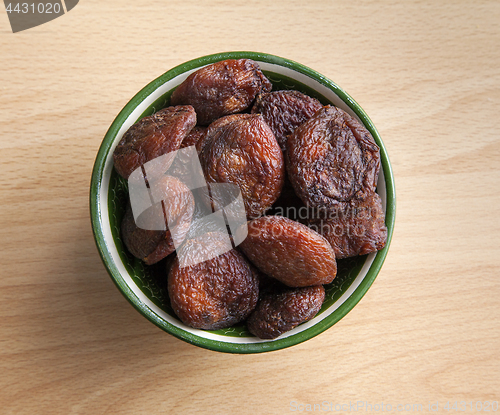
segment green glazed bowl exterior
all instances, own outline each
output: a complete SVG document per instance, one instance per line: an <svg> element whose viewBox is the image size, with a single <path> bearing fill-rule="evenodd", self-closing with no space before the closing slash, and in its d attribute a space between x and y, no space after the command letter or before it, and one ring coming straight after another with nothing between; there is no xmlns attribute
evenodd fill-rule
<svg viewBox="0 0 500 415"><path fill-rule="evenodd" d="M93 169L90 192L90 206L92 226L96 243L103 262L113 281L128 301L144 316L165 331L189 343L212 350L234 353L256 353L276 350L288 347L312 338L332 326L343 317L357 304L373 283L383 264L392 238L395 218L395 191L393 174L386 149L375 127L365 112L348 94L332 81L312 69L291 60L263 53L251 52L227 52L206 56L186 62L170 70L150 83L132 98L115 119L104 138L97 155ZM320 100L324 104L332 104L346 111L360 120L371 133L380 147L382 164L377 189L385 208L388 238L385 248L376 253L338 261L338 275L332 283L326 286L326 297L322 308L315 318L273 340L262 340L251 335L243 324L232 328L214 331L193 329L184 325L175 315L170 307L165 284L165 276L161 277L161 270L146 267L138 260L130 256L124 247L120 236L119 225L127 198L127 183L117 175L113 168L112 155L115 147L126 130L141 118L169 105L170 94L188 75L203 66L222 60L246 58L255 60L273 84L273 90L284 89L297 89Z"/></svg>

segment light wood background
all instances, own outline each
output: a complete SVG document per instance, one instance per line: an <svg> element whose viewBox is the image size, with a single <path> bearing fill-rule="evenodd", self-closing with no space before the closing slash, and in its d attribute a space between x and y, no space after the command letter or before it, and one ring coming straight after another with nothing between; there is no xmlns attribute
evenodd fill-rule
<svg viewBox="0 0 500 415"><path fill-rule="evenodd" d="M82 0L70 13L44 25L13 35L5 11L0 7L0 264L0 414L281 414L316 408L316 412L361 401L371 405L421 405L424 413L436 402L443 413L445 402L468 401L467 413L474 413L476 401L500 401L500 281L499 268L500 142L500 5L499 1L200 1ZM161 331L135 311L114 286L99 258L91 231L88 203L91 171L101 140L116 115L139 89L175 65L206 54L233 50L262 51L296 60L328 76L351 94L369 114L384 140L394 168L397 197L396 227L388 257L375 283L358 305L340 322L312 340L285 350L257 355L233 355L213 352L189 345Z"/></svg>

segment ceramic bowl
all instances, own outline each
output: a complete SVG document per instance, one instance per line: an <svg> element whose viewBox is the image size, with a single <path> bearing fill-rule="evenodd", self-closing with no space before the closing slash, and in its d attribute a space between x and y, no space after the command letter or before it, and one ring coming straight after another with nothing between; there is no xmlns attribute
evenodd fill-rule
<svg viewBox="0 0 500 415"><path fill-rule="evenodd" d="M386 149L374 125L362 108L340 87L323 75L299 63L283 58L263 53L249 52L229 52L206 56L186 62L170 70L147 85L130 100L113 122L104 138L97 155L92 175L90 197L91 220L96 243L104 264L113 281L124 296L142 315L165 331L191 344L217 351L235 353L253 353L277 350L291 346L312 338L332 326L343 317L358 303L377 277L388 251L394 226L395 212L395 198L394 179ZM120 237L120 224L128 196L126 182L114 171L112 155L115 147L129 127L143 117L151 114L168 105L171 93L189 74L205 65L229 58L233 59L248 58L258 62L263 72L272 81L273 89L296 89L317 98L324 104L333 104L360 120L371 133L380 147L382 168L379 177L377 191L381 197L386 215L388 238L385 248L376 253L338 261L338 275L332 283L326 286L326 297L320 312L311 320L273 340L261 340L251 335L243 324L223 330L200 330L185 326L175 315L170 307L164 276L161 269L148 267L127 252Z"/></svg>

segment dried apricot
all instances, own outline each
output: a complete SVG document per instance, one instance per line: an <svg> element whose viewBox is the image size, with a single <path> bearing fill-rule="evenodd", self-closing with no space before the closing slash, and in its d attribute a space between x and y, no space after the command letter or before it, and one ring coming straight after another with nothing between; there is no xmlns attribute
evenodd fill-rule
<svg viewBox="0 0 500 415"><path fill-rule="evenodd" d="M135 220L131 204L128 205L121 225L122 236L126 247L134 256L141 259L148 265L154 264L175 251L175 244L180 245L189 230L195 206L195 202L191 192L182 182L172 176L166 176L154 184L164 193L162 201L143 212Z"/></svg>
<svg viewBox="0 0 500 415"><path fill-rule="evenodd" d="M325 291L322 285L296 288L281 287L267 292L261 296L254 311L250 315L247 321L247 326L250 332L256 336L263 339L273 339L294 328L300 324L310 320L319 312L325 297Z"/></svg>
<svg viewBox="0 0 500 415"><path fill-rule="evenodd" d="M340 202L345 202L355 198L362 198L367 194L375 190L378 175L380 167L380 155L379 148L368 130L346 112L333 106L326 106L294 131L287 141L286 165L290 180L296 192L306 205L314 207L333 207Z"/></svg>
<svg viewBox="0 0 500 415"><path fill-rule="evenodd" d="M171 248L165 256L174 251L173 241L168 233L167 237L167 231L157 230L148 230L137 227L130 204L128 204L123 218L121 224L121 232L124 243L130 253L136 257L142 259L153 253L159 244L164 241L169 241L171 245Z"/></svg>
<svg viewBox="0 0 500 415"><path fill-rule="evenodd" d="M168 107L159 111L152 115L143 118L129 128L125 133L116 148L113 155L115 168L118 173L125 178L128 178L132 172L147 162L167 153L178 150L182 142L186 136L196 124L196 115L193 107L186 105L187 106Z"/></svg>
<svg viewBox="0 0 500 415"><path fill-rule="evenodd" d="M376 193L371 193L364 199L354 199L345 203L339 204L336 209L326 211L317 218L312 218L309 222L309 227L315 230L321 234L328 240L335 252L336 258L344 258L359 255L363 255L380 250L384 247L387 239L387 229L385 223L385 215L382 206L380 196Z"/></svg>
<svg viewBox="0 0 500 415"><path fill-rule="evenodd" d="M251 262L266 274L291 287L301 287L329 283L335 278L337 269L334 251L326 239L313 230L302 224L281 216L265 216L248 222L248 236L239 246Z"/></svg>
<svg viewBox="0 0 500 415"><path fill-rule="evenodd" d="M194 328L205 329L217 329L229 327L241 321L245 320L255 307L258 299L258 278L252 272L248 263L240 253L233 249L221 255L197 264L181 268L177 257L168 275L168 291L173 310L183 323Z"/></svg>
<svg viewBox="0 0 500 415"><path fill-rule="evenodd" d="M171 98L171 105L192 105L196 111L199 125L207 125L223 116L243 111L249 107L259 93L271 91L272 86L269 80L264 76L257 63L249 59L229 59L205 66L188 76L173 92Z"/></svg>
<svg viewBox="0 0 500 415"><path fill-rule="evenodd" d="M282 150L286 150L286 142L288 137L295 129L314 115L318 110L322 108L322 104L316 99L295 90L280 90L262 94L258 96L252 108L252 113L260 113L273 131Z"/></svg>
<svg viewBox="0 0 500 415"><path fill-rule="evenodd" d="M199 126L195 126L188 134L184 139L181 144L180 148L185 148L191 146L196 146L198 142L203 136L205 134L206 128L206 127Z"/></svg>
<svg viewBox="0 0 500 415"><path fill-rule="evenodd" d="M209 126L201 142L198 142L200 162L207 182L212 183L231 183L236 185L240 188L247 216L251 218L257 218L270 208L279 196L283 185L285 172L283 156L279 146L270 128L259 114L234 114L222 118L216 121Z"/></svg>

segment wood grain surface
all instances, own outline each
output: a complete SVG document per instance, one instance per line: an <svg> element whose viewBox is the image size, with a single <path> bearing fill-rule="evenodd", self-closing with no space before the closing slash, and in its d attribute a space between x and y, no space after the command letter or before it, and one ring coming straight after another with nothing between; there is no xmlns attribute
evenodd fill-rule
<svg viewBox="0 0 500 415"><path fill-rule="evenodd" d="M476 402L500 401L500 218L500 50L500 3L496 1L231 1L152 1L82 0L70 13L46 24L13 34L5 11L0 7L0 265L0 414L281 414L293 412L353 412L373 412L382 409L453 413L452 403L466 401L466 413L476 412ZM93 240L88 207L90 176L99 145L114 117L137 91L171 67L202 55L231 50L261 51L292 59L319 71L342 86L369 114L385 142L394 169L397 198L396 226L390 251L377 280L359 304L335 326L305 343L279 351L255 355L232 355L204 350L181 341L161 331L135 311L115 287L102 264Z"/></svg>

